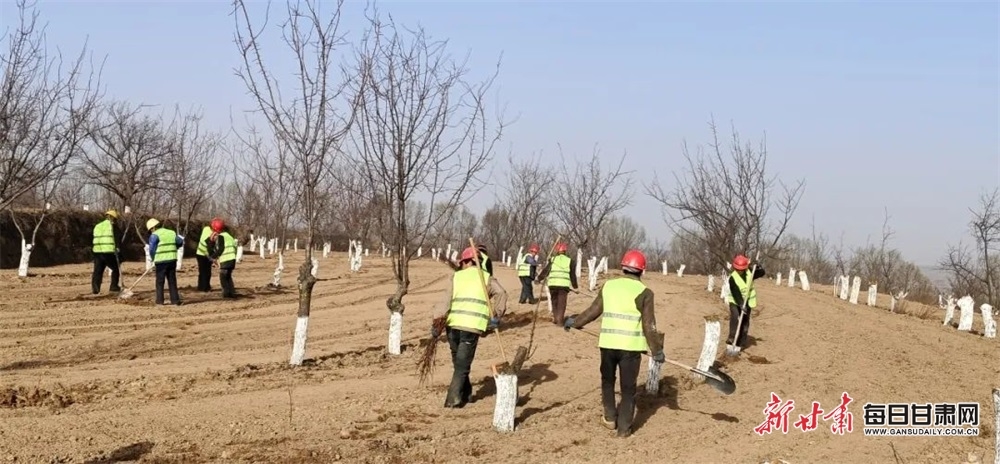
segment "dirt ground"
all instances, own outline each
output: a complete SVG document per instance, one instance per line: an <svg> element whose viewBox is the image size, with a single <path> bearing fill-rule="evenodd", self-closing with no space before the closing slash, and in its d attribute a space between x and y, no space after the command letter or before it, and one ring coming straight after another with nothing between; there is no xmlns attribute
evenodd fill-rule
<svg viewBox="0 0 1000 464"><path fill-rule="evenodd" d="M810 293L760 281L758 311L751 324L752 345L741 359L724 365L739 387L732 396L724 396L676 368L665 366L659 395L640 394L635 435L621 440L600 425L599 354L594 337L552 326L544 302L536 336L537 350L522 371L517 432L502 435L491 430L494 391L489 366L502 360L495 334L482 339L473 370L474 402L460 410L443 409L445 383L452 374L445 344L440 345L433 384L419 387L414 367L450 271L444 264L423 260L414 262L404 324L402 356L386 355L388 313L383 303L394 287L388 259L366 258L361 273L350 274L346 253L322 258L309 327L306 366L287 368L296 313L294 274L305 253L287 256L281 292L266 289L276 261L250 255L234 274L241 299L223 302L217 289L209 294L195 293L195 260L187 260L179 278L184 306L155 307L152 302L153 278L142 279L132 300L89 294L89 264L33 269L37 275L21 281L12 270L0 272L0 462L279 462L423 463L468 462L542 463L683 462L687 463L836 462L965 462L971 453L990 463L994 441L991 389L1000 385L1000 342L942 326L941 309L926 319L837 300L828 286L815 285ZM665 331L667 357L695 365L702 346L705 316L727 314L717 292L706 291L706 277L651 274L645 280L656 293L658 324ZM867 402L979 401L982 405L979 437L865 437L862 432L862 406ZM831 410L845 391L853 397L854 433L834 436L826 422L808 434L796 429L759 436L752 430L766 419L762 411L772 392L796 402L791 421L806 413L812 400ZM497 265L497 272L513 302L500 335L506 348L527 344L534 306L516 304L519 289L514 271ZM143 269L141 263L126 263L122 286L131 285ZM568 313L582 312L591 298L571 293ZM644 362L639 383L647 377Z"/></svg>

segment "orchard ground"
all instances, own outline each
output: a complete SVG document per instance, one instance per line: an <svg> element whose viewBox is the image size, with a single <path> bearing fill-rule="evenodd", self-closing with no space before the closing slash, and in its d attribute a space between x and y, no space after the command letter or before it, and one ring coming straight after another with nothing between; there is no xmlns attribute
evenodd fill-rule
<svg viewBox="0 0 1000 464"><path fill-rule="evenodd" d="M295 275L304 252L287 255L281 291L266 289L276 262L249 254L234 273L241 299L223 302L217 289L210 294L194 293L195 261L187 260L179 279L184 306L153 306L151 275L139 283L131 300L89 295L90 264L32 269L33 276L21 281L13 269L0 272L0 462L115 462L333 462L382 463L503 462L509 463L660 462L894 462L894 450L904 462L963 462L972 452L988 463L993 449L991 389L1000 385L997 357L1000 342L942 326L942 310L909 303L906 315L887 312L888 297L881 294L878 309L834 299L831 287L814 284L810 293L765 281L758 284L760 305L751 325L753 344L739 361L723 362L739 388L729 397L691 380L689 373L666 365L659 395L640 394L635 435L621 440L600 425L599 354L594 337L552 326L543 301L534 354L522 371L517 431L506 436L492 431L493 388L489 365L502 361L496 334L482 339L473 368L474 402L458 411L442 408L451 368L446 344L440 346L432 385L418 386L414 367L451 270L426 258L412 263L412 284L404 320L403 355L386 355L388 313L383 304L395 286L387 258L366 257L361 273L350 274L346 253L334 253L321 261L310 323L306 366L287 368L296 311ZM644 280L655 291L659 326L666 333L666 356L694 365L702 348L705 316L727 314L717 291L708 293L704 276L651 273ZM862 406L867 402L977 401L982 405L979 437L863 437ZM792 423L816 400L827 410L835 407L844 391L853 397L854 433L834 435L825 421L809 433L795 429L759 436L752 430L766 419L762 411L772 392L795 402ZM513 269L495 266L512 303L500 336L508 353L528 342L533 306L516 304L519 288ZM124 263L123 289L132 284L142 271L142 263ZM582 312L591 298L571 293L568 314ZM973 330L983 331L979 313ZM645 360L639 381L646 381Z"/></svg>

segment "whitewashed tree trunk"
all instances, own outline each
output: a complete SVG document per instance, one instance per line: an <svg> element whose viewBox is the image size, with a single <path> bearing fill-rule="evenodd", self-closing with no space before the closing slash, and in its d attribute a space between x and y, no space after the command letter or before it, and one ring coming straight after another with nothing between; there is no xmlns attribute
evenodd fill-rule
<svg viewBox="0 0 1000 464"><path fill-rule="evenodd" d="M512 256L508 255L506 258L506 263L507 267L511 267L512 265Z"/></svg>
<svg viewBox="0 0 1000 464"><path fill-rule="evenodd" d="M601 260L598 266L598 272L602 274L602 272L606 274L608 270L608 259L605 255Z"/></svg>
<svg viewBox="0 0 1000 464"><path fill-rule="evenodd" d="M720 280L720 288L721 286L720 294L720 298L725 302L731 294L731 290L729 286L729 282L727 276L722 276Z"/></svg>
<svg viewBox="0 0 1000 464"><path fill-rule="evenodd" d="M876 306L877 302L877 285L874 284L869 286L867 300L867 306Z"/></svg>
<svg viewBox="0 0 1000 464"><path fill-rule="evenodd" d="M796 276L796 271L794 268L790 268L788 276L788 280L787 285L789 288L793 288L795 286Z"/></svg>
<svg viewBox="0 0 1000 464"><path fill-rule="evenodd" d="M810 285L808 277L805 271L799 270L798 274L801 285L802 291L810 291Z"/></svg>
<svg viewBox="0 0 1000 464"><path fill-rule="evenodd" d="M677 276L682 278L684 270L686 266L685 264L681 264L677 271Z"/></svg>
<svg viewBox="0 0 1000 464"><path fill-rule="evenodd" d="M369 249L365 248L364 251L364 256L367 257L369 256Z"/></svg>
<svg viewBox="0 0 1000 464"><path fill-rule="evenodd" d="M449 243L446 248L446 256L450 256L449 257L453 256L452 253L452 245Z"/></svg>
<svg viewBox="0 0 1000 464"><path fill-rule="evenodd" d="M655 361L650 357L648 361L647 379L645 384L646 392L654 395L658 393L661 376L661 372L662 364Z"/></svg>
<svg viewBox="0 0 1000 464"><path fill-rule="evenodd" d="M707 290L709 292L713 292L714 290L715 280L715 276L711 274L708 275Z"/></svg>
<svg viewBox="0 0 1000 464"><path fill-rule="evenodd" d="M497 390L493 421L495 431L508 433L514 431L515 425L515 417L518 394L517 376L510 374L500 374L495 377L496 388Z"/></svg>
<svg viewBox="0 0 1000 464"><path fill-rule="evenodd" d="M256 242L255 238L253 234L250 234L249 237L250 249L250 253L256 253Z"/></svg>
<svg viewBox="0 0 1000 464"><path fill-rule="evenodd" d="M718 321L713 321L705 320L705 337L703 343L703 347L696 367L700 370L705 371L714 364L717 355L721 334L721 323ZM699 382L705 378L699 374L692 373L692 378Z"/></svg>
<svg viewBox="0 0 1000 464"><path fill-rule="evenodd" d="M574 271L576 276L576 281L581 282L582 272L581 273L583 257L582 249L577 248L577 254Z"/></svg>
<svg viewBox="0 0 1000 464"><path fill-rule="evenodd" d="M312 266L311 267L311 275L315 278L318 276L319 260L316 258L312 258L311 261Z"/></svg>
<svg viewBox="0 0 1000 464"><path fill-rule="evenodd" d="M416 256L418 259L421 258L422 254L422 247L418 247L417 254Z"/></svg>
<svg viewBox="0 0 1000 464"><path fill-rule="evenodd" d="M265 243L263 238L262 238L258 240L260 240L259 254L261 259L266 259L265 253L266 251Z"/></svg>
<svg viewBox="0 0 1000 464"><path fill-rule="evenodd" d="M85 204L83 206L83 211L89 211L89 205Z"/></svg>
<svg viewBox="0 0 1000 464"><path fill-rule="evenodd" d="M401 354L402 327L403 323L403 315L397 312L394 311L390 312L388 347L388 353L392 355L397 355Z"/></svg>
<svg viewBox="0 0 1000 464"><path fill-rule="evenodd" d="M522 246L518 248L518 249L516 257L516 264L518 267L522 263L524 258L523 251L524 246Z"/></svg>
<svg viewBox="0 0 1000 464"><path fill-rule="evenodd" d="M850 280L849 276L840 276L839 297L843 300L847 300L849 295L849 290Z"/></svg>
<svg viewBox="0 0 1000 464"><path fill-rule="evenodd" d="M860 276L854 276L851 286L849 302L852 304L858 304L860 289L861 281Z"/></svg>
<svg viewBox="0 0 1000 464"><path fill-rule="evenodd" d="M775 281L776 286L781 286L782 280L782 272L781 274L780 272L776 274Z"/></svg>
<svg viewBox="0 0 1000 464"><path fill-rule="evenodd" d="M30 256L33 248L31 244L27 244L23 238L21 241L21 249L20 260L18 270L18 277L27 277L28 275Z"/></svg>
<svg viewBox="0 0 1000 464"><path fill-rule="evenodd" d="M286 239L284 246L284 251L291 251L291 245L289 241L287 240Z"/></svg>
<svg viewBox="0 0 1000 464"><path fill-rule="evenodd" d="M147 271L153 268L154 264L152 258L150 254L149 245L147 244L148 245L144 245L145 259L146 269Z"/></svg>
<svg viewBox="0 0 1000 464"><path fill-rule="evenodd" d="M504 251L502 251L501 261L506 264L507 262L507 253L504 249Z"/></svg>
<svg viewBox="0 0 1000 464"><path fill-rule="evenodd" d="M970 331L972 327L974 315L974 299L968 295L958 300L958 305L961 311L960 314L960 319L958 327L958 330L963 331Z"/></svg>
<svg viewBox="0 0 1000 464"><path fill-rule="evenodd" d="M596 270L597 262L597 257L592 257L587 260L587 267L588 275L589 291L595 291L597 284L597 274Z"/></svg>
<svg viewBox="0 0 1000 464"><path fill-rule="evenodd" d="M305 350L307 338L307 333L309 318L308 316L301 316L297 318L294 334L293 347L290 362L291 366L300 366L304 360L305 356Z"/></svg>
<svg viewBox="0 0 1000 464"><path fill-rule="evenodd" d="M124 210L124 214L128 215L129 214L131 213L131 210L130 206L125 206Z"/></svg>
<svg viewBox="0 0 1000 464"><path fill-rule="evenodd" d="M667 262L665 261L664 261L662 263L661 261L662 270L662 274L667 276L668 270Z"/></svg>
<svg viewBox="0 0 1000 464"><path fill-rule="evenodd" d="M272 284L275 288L280 286L280 280L282 272L284 268L283 263L283 253L278 253L278 262L274 271L273 276Z"/></svg>
<svg viewBox="0 0 1000 464"><path fill-rule="evenodd" d="M184 249L183 245L177 248L177 255L176 270L179 271L182 269L182 264L184 256Z"/></svg>
<svg viewBox="0 0 1000 464"><path fill-rule="evenodd" d="M236 260L237 263L242 263L243 258L244 254L244 247L245 246L241 245L237 247Z"/></svg>
<svg viewBox="0 0 1000 464"><path fill-rule="evenodd" d="M980 308L984 324L984 337L992 339L996 337L997 324L993 317L993 307L988 304L983 304Z"/></svg>
<svg viewBox="0 0 1000 464"><path fill-rule="evenodd" d="M297 254L298 248L297 244L298 240L296 237L293 242L293 252L296 252Z"/></svg>
<svg viewBox="0 0 1000 464"><path fill-rule="evenodd" d="M946 310L944 322L945 326L949 325L954 318L956 306L957 306L956 300L953 296L949 296L946 301Z"/></svg>

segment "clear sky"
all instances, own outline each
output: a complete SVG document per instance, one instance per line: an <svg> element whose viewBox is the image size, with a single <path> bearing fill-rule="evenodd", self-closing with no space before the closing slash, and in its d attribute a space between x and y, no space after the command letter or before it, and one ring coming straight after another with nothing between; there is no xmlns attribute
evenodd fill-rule
<svg viewBox="0 0 1000 464"><path fill-rule="evenodd" d="M792 232L808 234L811 220L837 242L843 232L847 246L878 238L884 208L888 208L896 234L895 245L921 266L935 263L949 243L965 238L969 209L981 192L1000 184L1000 148L998 74L998 2L641 2L380 2L380 8L405 24L421 24L435 37L448 38L455 54L470 52L474 71L485 74L503 52L499 97L519 119L508 131L503 152L555 154L559 142L566 153L589 156L595 143L612 159L628 151L627 165L643 181L655 171L666 179L683 166L681 143L700 144L708 141L707 121L713 115L726 130L731 120L744 137L758 140L766 130L772 172L790 180L804 177L808 185ZM154 104L203 107L211 124L228 130L230 113L252 107L233 71L238 59L228 1L39 1L51 45L75 52L85 39L95 54L108 57L103 79L111 96ZM656 203L640 193L627 213L646 227L650 236L669 237ZM364 28L359 15L365 3L348 1L343 28L356 36ZM0 0L0 22L6 29L16 22L13 1ZM478 213L494 199L489 188L469 203Z"/></svg>

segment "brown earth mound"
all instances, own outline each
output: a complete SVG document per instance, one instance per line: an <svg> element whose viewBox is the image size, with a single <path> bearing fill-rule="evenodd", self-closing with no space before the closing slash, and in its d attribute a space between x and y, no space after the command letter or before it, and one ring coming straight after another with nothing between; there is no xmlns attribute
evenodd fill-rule
<svg viewBox="0 0 1000 464"><path fill-rule="evenodd" d="M988 463L994 449L990 389L1000 385L997 341L942 326L942 311L910 303L906 315L839 301L828 287L816 285L811 292L760 282L760 305L751 323L752 344L740 360L719 362L738 384L736 393L724 397L681 370L665 365L657 396L640 391L635 435L622 440L601 426L597 340L581 332L566 332L545 319L537 326L536 351L521 374L516 432L502 436L491 429L495 390L489 366L502 361L495 335L482 338L473 368L474 401L462 410L443 409L445 385L451 373L446 344L441 346L434 377L428 386L418 387L415 365L450 271L444 265L423 260L415 262L404 324L403 354L392 357L385 352L389 316L383 301L395 289L388 260L366 257L361 273L350 273L345 253L321 260L309 327L308 362L300 368L287 368L296 309L293 271L304 253L287 255L281 290L266 289L276 262L251 255L234 273L241 299L223 301L218 292L195 293L194 260L187 261L179 276L184 306L152 306L152 279L143 280L132 300L89 295L88 265L72 265L37 269L38 277L17 280L12 270L0 272L0 462L270 462L433 463L460 462L552 463L683 462L687 463L834 462L964 462L971 452ZM706 277L651 274L645 279L657 295L657 315L669 358L694 365L701 351L705 317L726 316L718 294L705 291ZM865 437L861 430L865 402L939 402L976 401L982 404L979 437ZM771 394L796 402L790 420L807 413L812 400L831 410L846 391L853 399L854 432L836 436L822 420L818 431L754 434ZM533 306L514 304L501 336L507 347L527 344ZM511 295L519 291L515 271L498 265L496 272ZM587 297L571 293L569 313L578 313L590 302ZM124 281L129 284L143 271L140 263L126 263Z"/></svg>

